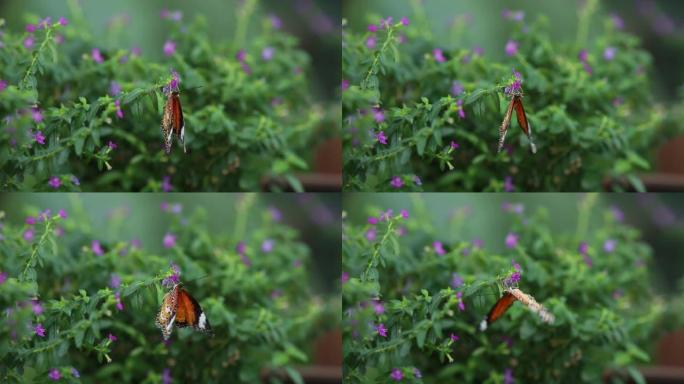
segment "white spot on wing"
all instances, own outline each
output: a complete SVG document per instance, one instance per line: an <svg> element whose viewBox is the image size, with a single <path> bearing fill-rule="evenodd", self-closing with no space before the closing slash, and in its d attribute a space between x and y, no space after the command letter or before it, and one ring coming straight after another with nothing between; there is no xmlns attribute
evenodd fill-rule
<svg viewBox="0 0 684 384"><path fill-rule="evenodd" d="M167 332L171 333L170 332L175 321L176 316L174 315L171 319L166 327Z"/></svg>
<svg viewBox="0 0 684 384"><path fill-rule="evenodd" d="M205 312L202 312L199 318L199 320L198 327L201 329L205 329L206 327L206 317L204 313Z"/></svg>
<svg viewBox="0 0 684 384"><path fill-rule="evenodd" d="M487 322L486 317L485 320L484 318L480 324L480 331L485 331L487 328Z"/></svg>

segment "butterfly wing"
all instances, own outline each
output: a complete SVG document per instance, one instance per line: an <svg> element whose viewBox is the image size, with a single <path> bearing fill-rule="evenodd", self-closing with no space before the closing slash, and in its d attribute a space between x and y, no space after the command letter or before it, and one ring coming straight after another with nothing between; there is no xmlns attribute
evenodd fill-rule
<svg viewBox="0 0 684 384"><path fill-rule="evenodd" d="M515 96L509 104L503 120L499 130L499 138L498 151L496 152L501 152L504 144L505 138L511 118L514 104L515 100Z"/></svg>
<svg viewBox="0 0 684 384"><path fill-rule="evenodd" d="M211 332L211 328L207 318L200 305L186 290L181 288L178 295L178 309L176 315L176 326L181 327L188 327L188 326L201 331Z"/></svg>
<svg viewBox="0 0 684 384"><path fill-rule="evenodd" d="M164 296L160 309L155 322L156 326L161 329L164 340L168 340L172 332L173 326L176 321L177 313L178 296L179 288L176 286Z"/></svg>
<svg viewBox="0 0 684 384"><path fill-rule="evenodd" d="M486 330L488 326L502 316L513 303L517 300L516 297L509 292L506 292L495 304L490 310L486 318L481 322L480 326L480 330L482 331Z"/></svg>
<svg viewBox="0 0 684 384"><path fill-rule="evenodd" d="M164 145L165 151L166 153L170 153L172 136L174 129L174 103L173 94L169 94L165 105L163 114L161 127Z"/></svg>
<svg viewBox="0 0 684 384"><path fill-rule="evenodd" d="M516 113L517 120L520 127L526 135L530 141L530 147L532 154L536 153L536 147L533 141L532 136L531 128L528 120L525 113L521 96L515 96L513 100L514 106Z"/></svg>
<svg viewBox="0 0 684 384"><path fill-rule="evenodd" d="M173 128L174 134L178 137L179 141L183 144L184 152L186 152L184 141L184 119L179 94L175 91L172 95L172 110Z"/></svg>

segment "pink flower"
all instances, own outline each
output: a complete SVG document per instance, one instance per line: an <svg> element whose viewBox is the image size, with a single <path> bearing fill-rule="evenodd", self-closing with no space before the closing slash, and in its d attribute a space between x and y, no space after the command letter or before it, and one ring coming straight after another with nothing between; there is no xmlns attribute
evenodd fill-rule
<svg viewBox="0 0 684 384"><path fill-rule="evenodd" d="M504 191L507 192L513 192L515 189L515 187L512 181L512 177L510 176L506 176L504 180Z"/></svg>
<svg viewBox="0 0 684 384"><path fill-rule="evenodd" d="M110 84L110 94L113 96L115 96L121 93L121 87L119 83L115 81L111 81Z"/></svg>
<svg viewBox="0 0 684 384"><path fill-rule="evenodd" d="M404 376L401 370L397 368L394 368L392 371L390 376L392 380L397 381L401 381L404 377Z"/></svg>
<svg viewBox="0 0 684 384"><path fill-rule="evenodd" d="M401 24L405 26L408 26L409 24L409 19L406 17L402 17L401 20Z"/></svg>
<svg viewBox="0 0 684 384"><path fill-rule="evenodd" d="M404 184L402 180L399 176L394 176L391 181L390 183L392 187L397 188L397 189L402 187Z"/></svg>
<svg viewBox="0 0 684 384"><path fill-rule="evenodd" d="M443 55L443 51L441 49L437 48L433 50L433 56L436 62L442 63L446 61L446 59Z"/></svg>
<svg viewBox="0 0 684 384"><path fill-rule="evenodd" d="M42 122L43 118L42 112L41 112L39 108L32 108L31 112L32 116L32 118L36 124Z"/></svg>
<svg viewBox="0 0 684 384"><path fill-rule="evenodd" d="M165 176L163 177L162 186L162 190L165 192L170 192L173 188L170 179L171 181L170 176Z"/></svg>
<svg viewBox="0 0 684 384"><path fill-rule="evenodd" d="M616 241L612 239L609 239L604 242L604 246L603 247L604 251L608 253L612 253L616 248L617 243Z"/></svg>
<svg viewBox="0 0 684 384"><path fill-rule="evenodd" d="M617 48L613 47L608 47L606 48L605 48L603 56L606 61L612 61L615 57L617 52Z"/></svg>
<svg viewBox="0 0 684 384"><path fill-rule="evenodd" d="M263 60L268 61L272 60L274 56L275 50L275 48L271 47L264 47L261 54Z"/></svg>
<svg viewBox="0 0 684 384"><path fill-rule="evenodd" d="M50 179L48 183L52 188L57 189L61 186L61 181L59 177L53 176L55 177L50 178Z"/></svg>
<svg viewBox="0 0 684 384"><path fill-rule="evenodd" d="M58 21L58 23L62 26L67 26L69 24L68 20L64 17L60 17Z"/></svg>
<svg viewBox="0 0 684 384"><path fill-rule="evenodd" d="M343 79L341 83L341 90L344 91L348 89L350 85L350 84L349 80Z"/></svg>
<svg viewBox="0 0 684 384"><path fill-rule="evenodd" d="M400 211L400 214L402 218L407 219L409 218L409 212L406 210L404 209Z"/></svg>
<svg viewBox="0 0 684 384"><path fill-rule="evenodd" d="M48 376L51 380L56 381L60 380L61 376L60 372L58 369L54 368L52 369L51 369L48 375Z"/></svg>
<svg viewBox="0 0 684 384"><path fill-rule="evenodd" d="M107 145L111 150L115 150L117 148L117 144L114 142L110 140L109 140Z"/></svg>
<svg viewBox="0 0 684 384"><path fill-rule="evenodd" d="M121 278L116 274L112 274L110 278L110 287L111 287L115 289L119 287L120 287L121 282Z"/></svg>
<svg viewBox="0 0 684 384"><path fill-rule="evenodd" d="M32 229L28 229L24 231L23 235L23 239L26 241L32 241L34 237L34 230Z"/></svg>
<svg viewBox="0 0 684 384"><path fill-rule="evenodd" d="M104 253L104 252L99 241L97 240L93 240L91 243L91 249L94 254L98 256L102 256Z"/></svg>
<svg viewBox="0 0 684 384"><path fill-rule="evenodd" d="M176 244L176 236L170 233L166 233L163 239L163 246L168 249L169 248L173 248Z"/></svg>
<svg viewBox="0 0 684 384"><path fill-rule="evenodd" d="M433 247L436 254L441 256L447 253L446 252L445 250L444 250L442 242L436 241L434 242L433 243Z"/></svg>
<svg viewBox="0 0 684 384"><path fill-rule="evenodd" d="M37 131L33 136L34 141L38 143L39 144L44 145L45 143L45 137L41 131Z"/></svg>
<svg viewBox="0 0 684 384"><path fill-rule="evenodd" d="M378 335L382 336L383 337L387 337L387 330L384 325L383 323L378 324L380 325L374 326L374 328Z"/></svg>
<svg viewBox="0 0 684 384"><path fill-rule="evenodd" d="M163 52L165 56L172 56L176 51L176 43L170 40L167 40L164 44L163 48Z"/></svg>
<svg viewBox="0 0 684 384"><path fill-rule="evenodd" d="M518 245L518 241L519 237L517 234L513 233L508 233L505 239L505 244L507 248L514 248Z"/></svg>
<svg viewBox="0 0 684 384"><path fill-rule="evenodd" d="M465 310L465 306L462 297L462 292L457 292L456 295L456 297L458 301L458 305L459 311L463 311Z"/></svg>
<svg viewBox="0 0 684 384"><path fill-rule="evenodd" d="M380 315L384 313L385 311L384 305L383 305L381 301L377 300L373 302L373 305L374 311L376 315Z"/></svg>
<svg viewBox="0 0 684 384"><path fill-rule="evenodd" d="M267 239L262 242L261 249L263 252L268 253L272 251L274 247L274 240L270 239Z"/></svg>
<svg viewBox="0 0 684 384"><path fill-rule="evenodd" d="M4 91L7 87L8 84L7 81L3 80L0 80L0 92Z"/></svg>
<svg viewBox="0 0 684 384"><path fill-rule="evenodd" d="M373 108L373 117L376 123L379 123L377 124L384 122L385 119L384 112L382 109L378 108Z"/></svg>
<svg viewBox="0 0 684 384"><path fill-rule="evenodd" d="M68 217L67 213L64 209L60 209L58 212L58 216L61 218L66 219Z"/></svg>
<svg viewBox="0 0 684 384"><path fill-rule="evenodd" d="M458 143L452 140L450 144L451 149L453 149L454 150L459 148L461 146Z"/></svg>
<svg viewBox="0 0 684 384"><path fill-rule="evenodd" d="M43 313L43 309L42 306L38 300L33 300L32 303L32 310L35 315L39 315Z"/></svg>
<svg viewBox="0 0 684 384"><path fill-rule="evenodd" d="M25 26L25 30L30 33L34 33L36 30L36 26L33 24L28 24Z"/></svg>
<svg viewBox="0 0 684 384"><path fill-rule="evenodd" d="M100 62L101 64L104 60L99 49L97 48L93 48L91 51L91 56L93 60L94 61L99 64Z"/></svg>
<svg viewBox="0 0 684 384"><path fill-rule="evenodd" d="M376 37L374 36L370 36L366 41L366 47L369 49L374 49L376 46Z"/></svg>
<svg viewBox="0 0 684 384"><path fill-rule="evenodd" d="M24 47L28 49L30 49L33 47L34 43L34 37L32 36L28 36L23 42Z"/></svg>
<svg viewBox="0 0 684 384"><path fill-rule="evenodd" d="M45 328L39 323L34 328L34 334L40 337L45 337Z"/></svg>
<svg viewBox="0 0 684 384"><path fill-rule="evenodd" d="M8 275L6 272L2 272L1 274L0 272L0 285L4 283L7 279Z"/></svg>
<svg viewBox="0 0 684 384"><path fill-rule="evenodd" d="M371 228L366 231L365 236L368 241L375 241L377 233L376 229L375 228Z"/></svg>
<svg viewBox="0 0 684 384"><path fill-rule="evenodd" d="M384 133L383 131L379 131L379 132L375 134L375 137L376 141L380 143L380 144L387 145L387 138Z"/></svg>
<svg viewBox="0 0 684 384"><path fill-rule="evenodd" d="M453 342L455 342L459 340L460 339L459 336L453 333L451 333L450 336L450 340Z"/></svg>
<svg viewBox="0 0 684 384"><path fill-rule="evenodd" d="M342 284L343 284L349 281L350 276L348 272L342 272L340 280Z"/></svg>
<svg viewBox="0 0 684 384"><path fill-rule="evenodd" d="M505 53L509 56L513 56L518 53L518 42L517 42L513 40L508 40L505 47Z"/></svg>
<svg viewBox="0 0 684 384"><path fill-rule="evenodd" d="M117 337L110 333L108 334L108 338L111 342L115 342L117 339Z"/></svg>

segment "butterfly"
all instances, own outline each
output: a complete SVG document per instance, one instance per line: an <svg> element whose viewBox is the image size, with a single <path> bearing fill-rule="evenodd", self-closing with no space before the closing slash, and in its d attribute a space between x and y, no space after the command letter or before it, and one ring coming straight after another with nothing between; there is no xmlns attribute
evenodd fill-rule
<svg viewBox="0 0 684 384"><path fill-rule="evenodd" d="M183 288L181 284L175 284L173 288L164 296L160 310L156 318L155 325L161 329L164 340L168 340L172 332L174 324L180 328L189 326L197 330L211 333L211 327L205 314L198 302Z"/></svg>
<svg viewBox="0 0 684 384"><path fill-rule="evenodd" d="M539 315L542 321L548 323L553 323L555 316L540 304L531 296L526 294L517 288L508 288L502 297L496 302L487 315L480 324L480 330L484 331L495 321L504 315L507 310L514 302L519 301L531 310Z"/></svg>
<svg viewBox="0 0 684 384"><path fill-rule="evenodd" d="M512 97L508 107L499 131L499 137L498 152L501 152L511 119L513 110L515 109L518 124L530 141L530 149L532 154L536 154L536 146L533 141L531 128L523 107L522 98L522 92L519 87L511 92Z"/></svg>
<svg viewBox="0 0 684 384"><path fill-rule="evenodd" d="M183 145L184 154L186 153L186 149L184 141L184 130L185 128L183 114L178 89L168 91L168 95L164 110L161 126L165 150L167 154L170 153L172 141L174 134Z"/></svg>

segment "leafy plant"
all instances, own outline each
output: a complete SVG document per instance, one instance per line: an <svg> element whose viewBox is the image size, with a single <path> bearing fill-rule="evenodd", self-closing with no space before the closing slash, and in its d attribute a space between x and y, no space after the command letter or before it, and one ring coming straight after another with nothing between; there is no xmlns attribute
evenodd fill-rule
<svg viewBox="0 0 684 384"><path fill-rule="evenodd" d="M437 230L421 199L416 197L412 208L401 212L365 207L370 216L365 223L347 222L343 228L343 321L345 369L345 382L355 383L410 382L439 383L453 381L493 383L530 382L599 382L608 370L625 371L638 382L643 380L635 365L649 361L645 351L665 306L650 289L646 265L652 255L649 246L641 242L637 231L620 223L612 212L604 212L601 226L591 227L589 218L596 210L596 195L588 195L579 206L578 227L574 232L554 233L549 228L549 217L545 208L527 215L519 204L506 204L504 208L512 223L504 252L492 252L477 239L465 239L458 230L447 240L435 237ZM550 322L518 301L483 332L479 324L508 287L515 287L532 296L556 318ZM450 228L463 228L473 213L461 210L451 218Z"/></svg>
<svg viewBox="0 0 684 384"><path fill-rule="evenodd" d="M143 56L138 48L124 49L119 44L98 42L90 30L85 16L76 1L70 1L71 16L57 21L28 16L29 26L26 32L3 31L0 58L0 113L4 118L0 141L0 184L4 190L110 191L114 190L163 191L259 190L267 178L284 178L296 191L304 188L294 174L308 169L311 149L325 133L319 132L322 125L330 126L331 114L325 105L311 100L307 81L310 59L298 46L296 39L280 30L264 17L259 34L247 35L247 27L258 9L257 0L247 0L240 6L235 24L236 31L232 41L210 41L208 35L210 27L201 15L190 22L167 15L163 21L169 25L169 37L163 47L165 58L158 63ZM160 127L166 96L164 90L172 81L180 87L185 126L186 155L176 142L170 155L164 154ZM107 41L116 41L117 32L126 26L114 22Z"/></svg>
<svg viewBox="0 0 684 384"><path fill-rule="evenodd" d="M294 367L309 361L308 349L317 333L339 322L339 301L332 299L328 302L313 296L309 284L309 251L294 229L277 223L266 210L257 209L255 195L247 195L241 201L229 235L211 235L207 227L207 213L203 208L184 215L174 203L164 205L164 214L170 223L161 254L153 253L137 240L108 239L94 229L79 199L74 199L73 207L56 213L29 208L26 223L3 223L0 268L0 305L3 309L3 320L0 324L0 381L10 383L47 382L58 377L64 381L164 383L179 382L254 382L278 380L278 375L268 376L269 370L284 370L296 383L302 380ZM180 281L200 303L213 329L213 336L186 329L175 329L169 341L164 343L154 321L163 296L171 285ZM115 233L128 218L119 211L115 211L107 223L106 233Z"/></svg>
<svg viewBox="0 0 684 384"><path fill-rule="evenodd" d="M400 21L369 16L370 26L363 32L346 29L343 33L343 60L344 188L350 190L409 190L548 191L601 190L606 179L626 179L636 190L645 190L636 173L651 168L651 147L674 129L662 125L671 113L654 104L649 89L650 55L640 48L638 39L620 29L612 19L605 19L601 34L589 41L588 26L594 19L598 1L587 1L580 13L577 37L574 41L554 41L549 34L549 19L541 15L534 23L525 23L521 17L507 17L513 33L505 48L506 59L498 62L478 48L466 48L460 40L454 49L446 48L445 38L431 34L429 22L419 8L415 18ZM529 154L529 143L514 120L509 130L504 151L497 153L499 131L509 100L506 90L516 79L524 92L524 104L538 149L537 155ZM452 35L457 36L464 23L455 22Z"/></svg>

